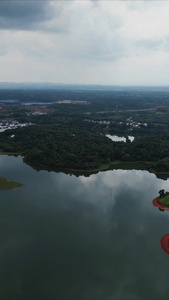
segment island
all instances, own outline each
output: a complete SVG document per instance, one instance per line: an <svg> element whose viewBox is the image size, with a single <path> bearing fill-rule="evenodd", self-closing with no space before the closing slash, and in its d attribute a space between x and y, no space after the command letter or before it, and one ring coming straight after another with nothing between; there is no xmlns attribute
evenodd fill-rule
<svg viewBox="0 0 169 300"><path fill-rule="evenodd" d="M1 178L0 179L0 190L11 189L17 188L21 186L21 184L19 183L14 182L7 179Z"/></svg>
<svg viewBox="0 0 169 300"><path fill-rule="evenodd" d="M154 206L159 208L159 210L164 212L165 210L168 211L169 211L169 192L165 192L164 188L163 190L162 188L159 192L159 196L157 197L152 201ZM162 237L161 241L161 245L164 251L168 254L169 254L169 233L168 233Z"/></svg>
<svg viewBox="0 0 169 300"><path fill-rule="evenodd" d="M160 211L168 210L169 212L169 192L165 192L165 190L163 189L159 191L159 196L154 199L153 201L153 205L159 208Z"/></svg>

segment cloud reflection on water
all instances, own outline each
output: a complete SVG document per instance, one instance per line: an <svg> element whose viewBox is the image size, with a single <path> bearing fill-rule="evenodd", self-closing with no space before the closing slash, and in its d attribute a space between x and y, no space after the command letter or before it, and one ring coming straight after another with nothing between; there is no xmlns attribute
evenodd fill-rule
<svg viewBox="0 0 169 300"><path fill-rule="evenodd" d="M130 170L118 170L103 172L86 177L82 176L77 177L59 173L43 171L38 172L25 165L19 160L14 158L6 159L1 169L3 173L16 175L18 179L23 177L24 187L16 191L6 192L2 191L0 204L1 224L0 262L3 268L0 272L6 286L10 285L8 275L13 274L18 270L18 281L22 285L24 296L28 290L31 299L36 296L42 299L44 295L57 296L52 298L78 299L82 300L90 299L95 300L108 299L112 300L151 299L167 299L169 292L168 282L169 272L169 260L161 250L160 239L169 229L169 213L162 213L152 205L152 200L161 188L167 189L168 181L157 179L155 175L144 171ZM1 297L6 292L1 281ZM11 159L13 171L10 171ZM30 292L30 285L34 287Z"/></svg>

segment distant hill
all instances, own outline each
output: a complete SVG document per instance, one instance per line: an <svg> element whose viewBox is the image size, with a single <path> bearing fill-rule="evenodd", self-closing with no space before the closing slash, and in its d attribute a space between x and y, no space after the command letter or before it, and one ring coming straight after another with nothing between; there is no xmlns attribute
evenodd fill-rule
<svg viewBox="0 0 169 300"><path fill-rule="evenodd" d="M59 89L64 90L62 89L75 90L81 89L88 90L110 90L119 89L119 87L115 86L93 85L75 84L54 83L50 82L39 82L41 83L35 82L36 83L30 82L22 82L18 83L14 82L0 82L0 89Z"/></svg>
<svg viewBox="0 0 169 300"><path fill-rule="evenodd" d="M42 82L18 82L20 83L14 82L0 82L0 90L5 89L14 89L12 90L19 89L46 89L67 90L111 90L115 91L132 90L142 90L140 91L146 90L151 91L158 90L164 91L168 90L169 92L169 87L165 86L161 87L157 87L153 86L154 87L142 86L125 86L105 85L101 85L97 84L93 85L87 84L66 84L62 83Z"/></svg>

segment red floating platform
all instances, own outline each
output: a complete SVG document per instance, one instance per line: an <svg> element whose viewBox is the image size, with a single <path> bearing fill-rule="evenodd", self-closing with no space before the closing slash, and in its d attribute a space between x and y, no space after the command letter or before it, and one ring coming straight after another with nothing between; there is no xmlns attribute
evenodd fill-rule
<svg viewBox="0 0 169 300"><path fill-rule="evenodd" d="M166 207L162 205L159 201L160 197L156 197L152 202L154 206L155 206L161 209L161 210L165 210L169 211L169 207Z"/></svg>
<svg viewBox="0 0 169 300"><path fill-rule="evenodd" d="M161 240L161 245L164 251L168 254L169 254L169 233L164 236L163 237Z"/></svg>

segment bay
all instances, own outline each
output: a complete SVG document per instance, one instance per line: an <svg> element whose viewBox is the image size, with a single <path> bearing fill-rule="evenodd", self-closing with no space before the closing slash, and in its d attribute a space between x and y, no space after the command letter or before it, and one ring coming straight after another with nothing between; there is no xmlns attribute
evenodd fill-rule
<svg viewBox="0 0 169 300"><path fill-rule="evenodd" d="M22 157L0 156L0 176L23 184L19 189L0 191L0 299L44 299L51 300L55 299L80 300L103 299L118 300L133 299L167 299L169 292L168 280L169 276L169 257L162 249L160 243L161 238L169 231L169 212L161 212L152 205L152 200L157 196L160 189L169 190L169 181L160 179L146 171L132 170L117 170L100 172L89 177L69 175L62 173L35 170L23 163Z"/></svg>

